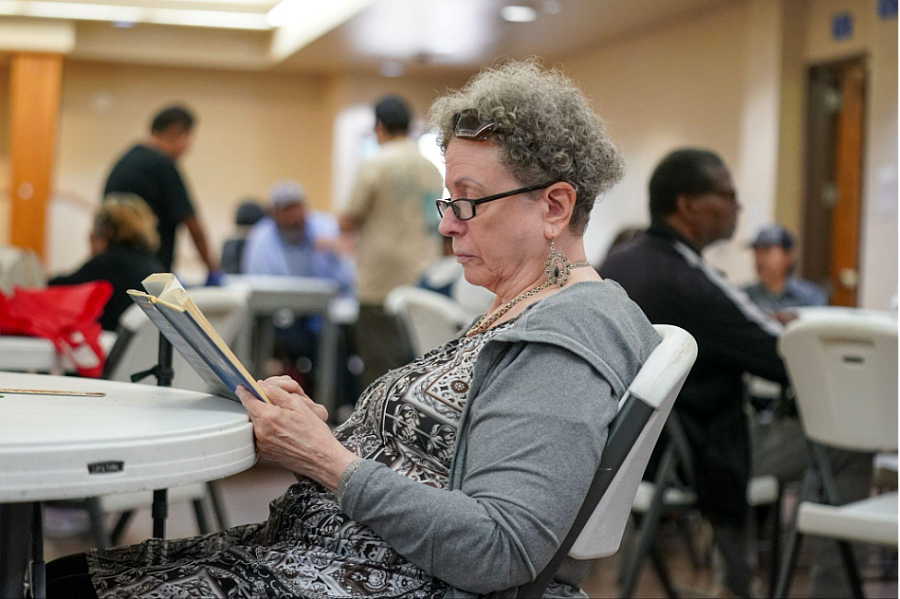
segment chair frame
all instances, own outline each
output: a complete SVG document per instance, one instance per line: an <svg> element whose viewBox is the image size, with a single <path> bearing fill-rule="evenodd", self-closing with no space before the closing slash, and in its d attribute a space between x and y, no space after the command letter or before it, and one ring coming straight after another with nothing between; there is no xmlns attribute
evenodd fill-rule
<svg viewBox="0 0 900 599"><path fill-rule="evenodd" d="M635 384L637 377L620 401L619 411L610 425L606 445L602 454L599 466L583 502L570 529L552 558L535 579L515 590L518 599L541 597L553 579L563 561L570 553L604 498L608 489L616 481L624 463L630 458L638 440L648 427L653 425L652 419L655 415L664 419L670 416L674 399L684 382L696 357L696 343L690 335L676 327L656 328L662 334L664 344L666 328L685 334L689 342L682 350L682 359L690 359L686 369L679 381L671 381L669 387L672 391L668 405L650 402L642 398ZM629 511L619 516L622 520L615 545L607 554L616 552ZM634 492L649 458L649 451L646 457L633 466L641 468L634 481ZM658 428L652 439L653 446L657 443ZM612 516L617 516L616 511L611 511ZM633 496L628 499L629 506Z"/></svg>
<svg viewBox="0 0 900 599"><path fill-rule="evenodd" d="M792 519L783 562L779 571L777 581L772 596L776 598L786 597L794 578L797 557L805 535L798 530L799 507L803 502L812 500L820 491L821 495L821 503L836 506L842 505L833 471L824 445L808 440L808 448L810 463L804 476L801 492ZM850 542L839 539L834 539L838 546L853 597L859 599L864 597L860 570Z"/></svg>

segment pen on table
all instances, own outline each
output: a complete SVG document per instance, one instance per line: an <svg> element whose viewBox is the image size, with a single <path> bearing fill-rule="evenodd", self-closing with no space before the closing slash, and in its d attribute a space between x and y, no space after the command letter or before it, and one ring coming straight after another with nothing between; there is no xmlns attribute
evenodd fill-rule
<svg viewBox="0 0 900 599"><path fill-rule="evenodd" d="M7 394L45 395L60 396L71 396L94 397L105 397L106 394L102 392L76 391L54 390L28 389L4 388L0 388L0 393Z"/></svg>

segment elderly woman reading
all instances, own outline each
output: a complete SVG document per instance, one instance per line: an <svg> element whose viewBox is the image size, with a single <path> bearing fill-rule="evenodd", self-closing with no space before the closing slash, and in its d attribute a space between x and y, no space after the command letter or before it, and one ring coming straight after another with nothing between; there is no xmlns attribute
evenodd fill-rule
<svg viewBox="0 0 900 599"><path fill-rule="evenodd" d="M471 597L511 589L530 581L549 562L571 525L595 473L619 398L659 340L652 326L616 283L602 281L585 259L582 236L596 196L610 188L621 176L622 160L580 91L564 76L527 61L480 73L465 88L436 100L431 112L446 159L446 184L452 198L437 201L441 233L450 238L467 280L497 294L491 309L460 337L379 379L364 392L352 417L332 433L324 421L325 413L294 383L277 377L264 383L275 405L266 405L238 389L253 424L260 454L297 474L299 482L272 503L268 521L194 538L168 541L150 540L136 546L94 551L49 567L54 587L64 596L67 581L101 597ZM578 588L587 571L567 560L547 593L557 596L584 596Z"/></svg>

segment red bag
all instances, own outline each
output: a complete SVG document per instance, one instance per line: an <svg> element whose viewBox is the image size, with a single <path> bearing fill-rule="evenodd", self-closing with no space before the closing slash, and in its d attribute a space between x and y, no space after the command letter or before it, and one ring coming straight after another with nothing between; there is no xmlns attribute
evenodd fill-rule
<svg viewBox="0 0 900 599"><path fill-rule="evenodd" d="M44 289L30 289L14 288L11 296L0 295L0 334L12 334L41 337L51 341L59 353L68 357L82 376L96 378L101 375L105 360L105 354L99 342L101 328L97 320L112 293L112 285L104 280L75 285L49 287Z"/></svg>

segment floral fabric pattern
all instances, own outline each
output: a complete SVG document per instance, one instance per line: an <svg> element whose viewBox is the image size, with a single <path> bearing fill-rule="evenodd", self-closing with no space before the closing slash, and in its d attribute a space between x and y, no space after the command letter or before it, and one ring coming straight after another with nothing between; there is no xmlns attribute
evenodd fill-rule
<svg viewBox="0 0 900 599"><path fill-rule="evenodd" d="M240 599L298 597L311 599L342 598L377 598L434 599L444 596L447 585L405 560L374 532L342 513L334 494L312 480L303 480L291 486L283 496L271 502L268 520L201 536L174 540L151 539L137 545L89 552L87 557L93 584L101 599L194 597ZM343 445L364 459L379 461L401 475L437 488L446 488L459 419L466 402L476 358L486 342L509 326L510 322L470 338L457 338L403 367L387 373L365 390L352 416L333 433Z"/></svg>

